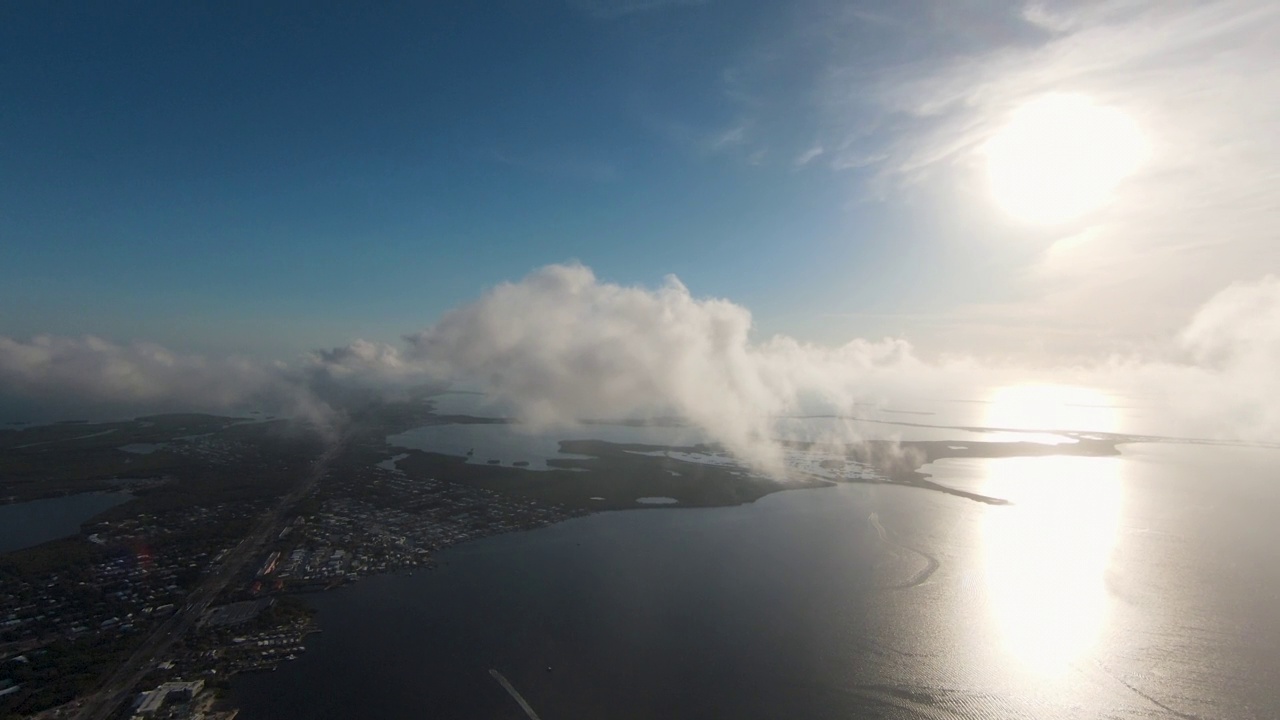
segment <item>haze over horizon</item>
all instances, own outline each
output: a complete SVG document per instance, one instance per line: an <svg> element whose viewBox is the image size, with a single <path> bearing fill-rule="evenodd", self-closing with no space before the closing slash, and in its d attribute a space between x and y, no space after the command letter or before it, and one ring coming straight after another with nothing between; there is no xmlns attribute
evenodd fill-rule
<svg viewBox="0 0 1280 720"><path fill-rule="evenodd" d="M227 409L258 403L287 412L323 412L318 380L389 391L422 381L471 380L539 423L642 412L679 412L739 448L768 433L767 419L815 400L837 409L857 400L1020 383L1057 383L1139 394L1173 413L1196 436L1274 441L1280 432L1280 280L1280 150L1270 133L1280 119L1279 7L1267 2L754 3L578 0L496 6L197 8L144 4L127 9L27 2L4 10L0 175L6 255L0 281L0 407L15 419L34 408Z"/></svg>

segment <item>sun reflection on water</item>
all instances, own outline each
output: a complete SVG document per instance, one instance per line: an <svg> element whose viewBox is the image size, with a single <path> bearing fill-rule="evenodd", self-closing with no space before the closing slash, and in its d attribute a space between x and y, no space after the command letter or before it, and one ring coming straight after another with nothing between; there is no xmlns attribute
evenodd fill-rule
<svg viewBox="0 0 1280 720"><path fill-rule="evenodd" d="M1076 386L1046 384L1010 386L997 389L989 399L983 424L990 428L1049 431L1066 430L1118 433L1120 423L1119 412L1108 395L1096 389Z"/></svg>
<svg viewBox="0 0 1280 720"><path fill-rule="evenodd" d="M986 493L1011 500L1015 505L990 508L984 521L983 535L988 598L1007 649L1031 670L1052 673L1062 669L1094 644L1105 623L1107 607L1105 577L1118 528L1121 491L1116 458L1047 457L1043 458L1008 458L991 462Z"/></svg>
<svg viewBox="0 0 1280 720"><path fill-rule="evenodd" d="M1039 674L1058 675L1093 646L1106 626L1108 604L1105 578L1118 532L1122 494L1118 457L1059 457L1001 458L990 462L983 493L1010 500L1013 505L989 508L984 518L982 534L988 599L1006 650L1028 670ZM1051 426L1059 420L1051 416L1062 402L1038 403L1037 398L1062 398L1061 393L1039 389L1023 394L1007 391L993 403L993 415L1032 414L1035 421ZM1105 404L1089 403L1088 410L1095 420L1107 421ZM1015 409L1001 408L999 398L1016 403ZM1078 412L1068 405L1067 414Z"/></svg>

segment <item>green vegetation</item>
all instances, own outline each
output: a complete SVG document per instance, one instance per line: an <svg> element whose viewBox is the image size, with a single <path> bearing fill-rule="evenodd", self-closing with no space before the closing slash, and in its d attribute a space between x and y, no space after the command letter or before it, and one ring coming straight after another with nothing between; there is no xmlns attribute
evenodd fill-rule
<svg viewBox="0 0 1280 720"><path fill-rule="evenodd" d="M73 571L77 568L83 568L103 557L104 552L102 548L87 541L82 537L76 536L56 540L5 554L0 556L0 581L7 576L18 576L28 578L42 577L54 571Z"/></svg>
<svg viewBox="0 0 1280 720"><path fill-rule="evenodd" d="M412 477L441 479L579 509L596 510L638 508L635 499L648 496L672 497L685 507L704 507L734 505L750 502L771 493L790 488L822 486L829 483L815 479L803 479L785 483L766 478L751 476L737 468L683 462L660 456L636 455L628 450L654 450L651 446L622 445L600 441L573 441L560 443L565 452L592 456L581 460L554 460L547 463L556 469L545 471L490 465L468 464L464 458L414 450L401 450L409 456L396 463L398 467ZM709 452L709 448L678 448L682 450Z"/></svg>
<svg viewBox="0 0 1280 720"><path fill-rule="evenodd" d="M148 454L130 453L117 449L130 444L164 444L221 431L243 420L203 415L166 415L112 423L38 426L20 430L0 430L0 497L9 503L82 492L120 488L130 479L158 477L192 471L202 463L198 457L166 449Z"/></svg>
<svg viewBox="0 0 1280 720"><path fill-rule="evenodd" d="M113 666L118 659L133 649L142 637L138 634L122 635L109 634L72 640L60 640L21 655L26 661L11 658L1 664L0 677L7 677L22 687L16 692L0 698L0 718L11 720L47 708L63 704L92 689L99 677Z"/></svg>

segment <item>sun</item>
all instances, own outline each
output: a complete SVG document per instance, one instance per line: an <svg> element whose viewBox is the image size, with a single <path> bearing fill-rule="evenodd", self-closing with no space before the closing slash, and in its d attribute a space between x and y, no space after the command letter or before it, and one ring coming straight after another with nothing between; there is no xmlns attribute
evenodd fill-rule
<svg viewBox="0 0 1280 720"><path fill-rule="evenodd" d="M1116 108L1097 105L1087 96L1072 94L1053 94L1031 101L1018 108L1007 123L983 147L990 186L995 202L1010 215L1020 221L1037 224L1057 224L1078 218L1105 205L1115 189L1125 178L1134 173L1147 157L1148 144L1141 130L1131 117Z"/></svg>

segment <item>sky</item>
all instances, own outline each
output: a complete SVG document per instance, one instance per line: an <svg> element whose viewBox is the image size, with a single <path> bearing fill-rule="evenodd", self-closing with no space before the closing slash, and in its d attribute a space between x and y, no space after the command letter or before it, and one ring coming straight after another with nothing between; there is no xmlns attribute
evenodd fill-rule
<svg viewBox="0 0 1280 720"><path fill-rule="evenodd" d="M752 0L513 0L505 2L350 3L5 3L0 14L0 392L37 400L93 367L83 394L159 396L191 380L157 376L197 365L209 397L230 398L241 378L304 373L357 357L373 377L415 362L452 369L481 342L423 358L421 337L439 337L450 318L482 316L506 288L541 288L577 300L638 290L650 311L670 312L671 291L706 311L728 303L743 312L741 344L750 354L781 340L816 349L864 347L938 368L990 363L1032 368L1195 367L1219 373L1234 361L1267 368L1280 316L1273 275L1280 271L1280 7L1268 0L1099 0L1091 2L940 0L756 2ZM1085 193L1082 207L1064 211L1061 197ZM539 345L521 358L564 359Z"/></svg>

